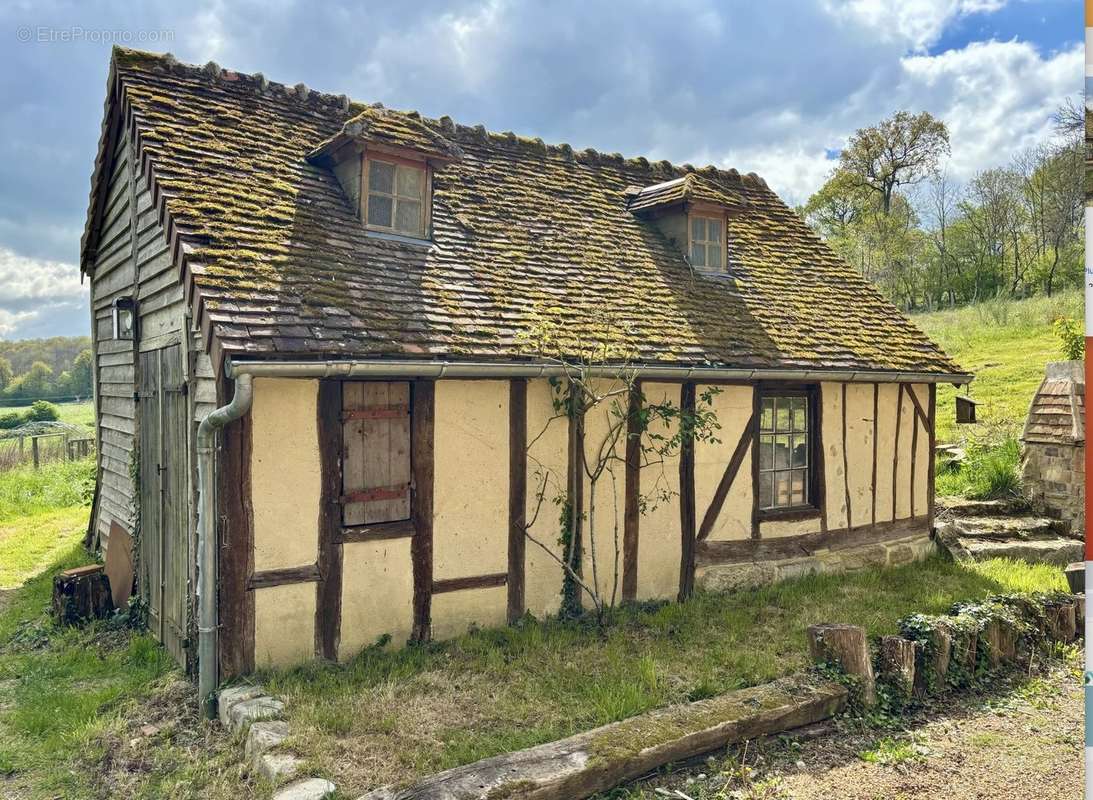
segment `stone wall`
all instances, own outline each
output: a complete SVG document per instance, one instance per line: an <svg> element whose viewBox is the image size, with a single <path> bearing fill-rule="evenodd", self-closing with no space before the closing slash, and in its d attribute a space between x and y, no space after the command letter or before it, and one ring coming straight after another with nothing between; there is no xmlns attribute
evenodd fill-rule
<svg viewBox="0 0 1093 800"><path fill-rule="evenodd" d="M1073 532L1082 533L1085 529L1084 505L1085 485L1084 444L1050 444L1038 442L1025 442L1022 474L1025 490L1036 509L1050 516L1070 522Z"/></svg>
<svg viewBox="0 0 1093 800"><path fill-rule="evenodd" d="M1025 491L1038 512L1070 522L1074 533L1083 533L1085 528L1084 509L1085 481L1084 446L1084 363L1079 361L1048 363L1045 377L1032 401L1022 437L1023 451L1022 478Z"/></svg>
<svg viewBox="0 0 1093 800"><path fill-rule="evenodd" d="M903 538L838 549L818 550L807 556L776 560L752 561L704 566L696 570L696 584L711 591L727 591L754 588L813 573L850 572L871 567L900 566L924 559L935 553L935 544L927 530Z"/></svg>

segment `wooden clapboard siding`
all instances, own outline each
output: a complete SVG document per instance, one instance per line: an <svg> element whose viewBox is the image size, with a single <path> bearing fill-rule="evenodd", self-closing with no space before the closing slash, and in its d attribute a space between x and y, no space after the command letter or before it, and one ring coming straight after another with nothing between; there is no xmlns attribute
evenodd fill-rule
<svg viewBox="0 0 1093 800"><path fill-rule="evenodd" d="M168 243L143 172L133 163L133 144L126 127L118 127L112 153L112 163L102 221L102 233L90 276L94 393L97 416L96 437L98 444L98 490L89 532L93 544L96 537L105 550L112 521L132 532L137 491L132 472L140 429L140 417L134 395L141 380L137 352L182 343L188 324L180 280L170 259ZM171 552L172 559L186 558L186 563L172 563L170 573L179 578L178 586L165 587L172 615L192 627L193 588L197 576L191 554L195 545L194 424L186 423L172 431L171 478L164 499L164 506L181 529ZM172 407L170 416L195 422L214 406L208 403L198 415L193 401L192 347L187 340L178 358L171 360L167 384L182 386L180 393L169 393L165 402ZM114 299L127 295L138 299L138 341L114 341L111 314ZM210 372L201 379L206 396L216 397L215 377ZM193 640L193 629L176 632L184 640Z"/></svg>
<svg viewBox="0 0 1093 800"><path fill-rule="evenodd" d="M343 451L344 471L342 484L344 524L348 526L363 525L410 519L410 386L408 382L346 381L343 387ZM372 492L376 499L353 501L348 498Z"/></svg>

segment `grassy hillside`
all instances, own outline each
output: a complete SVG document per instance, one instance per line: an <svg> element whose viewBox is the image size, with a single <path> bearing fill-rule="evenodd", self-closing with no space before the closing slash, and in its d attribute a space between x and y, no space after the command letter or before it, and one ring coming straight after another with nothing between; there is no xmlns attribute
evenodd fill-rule
<svg viewBox="0 0 1093 800"><path fill-rule="evenodd" d="M1081 319L1083 315L1083 297L1078 291L1017 301L997 299L954 310L915 315L911 318L962 366L977 376L971 387L971 396L981 402L978 408L981 425L959 427L955 422L954 396L956 392L951 386L940 386L938 394L938 441L947 442L984 434L987 429L999 429L998 434L1018 436L1033 395L1043 377L1045 363L1061 359L1060 343L1052 329L1054 321L1061 317Z"/></svg>

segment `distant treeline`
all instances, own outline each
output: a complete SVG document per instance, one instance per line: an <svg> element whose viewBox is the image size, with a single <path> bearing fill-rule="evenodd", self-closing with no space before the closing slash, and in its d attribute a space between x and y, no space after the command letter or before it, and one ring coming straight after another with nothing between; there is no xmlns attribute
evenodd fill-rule
<svg viewBox="0 0 1093 800"><path fill-rule="evenodd" d="M23 400L70 397L89 397L92 391L92 357L89 337L54 337L0 342L0 399Z"/></svg>
<svg viewBox="0 0 1093 800"><path fill-rule="evenodd" d="M1084 255L1083 220L1086 145L1083 140L1084 114L1080 106L1070 101L1056 111L1054 136L1019 152L1009 163L985 169L960 185L946 175L945 162L951 150L947 125L927 113L899 112L876 125L858 130L850 139L826 184L799 210L809 224L852 265L896 303L907 310L928 309L974 303L998 296L1020 298L1082 285Z"/></svg>

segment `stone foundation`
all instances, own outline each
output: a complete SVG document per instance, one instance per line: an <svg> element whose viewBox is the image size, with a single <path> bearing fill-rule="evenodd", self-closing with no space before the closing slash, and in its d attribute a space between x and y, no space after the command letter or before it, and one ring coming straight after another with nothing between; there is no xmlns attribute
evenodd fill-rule
<svg viewBox="0 0 1093 800"><path fill-rule="evenodd" d="M869 543L847 548L818 550L807 556L777 560L750 561L702 566L696 569L696 585L715 591L729 591L755 588L814 573L844 573L871 567L899 566L925 559L936 552L936 546L928 532L922 532L902 538L883 542Z"/></svg>
<svg viewBox="0 0 1093 800"><path fill-rule="evenodd" d="M1084 445L1048 444L1037 442L1026 442L1022 468L1022 478L1026 492L1034 508L1039 512L1070 523L1072 532L1081 533L1085 528L1084 505L1085 485L1084 462Z"/></svg>

